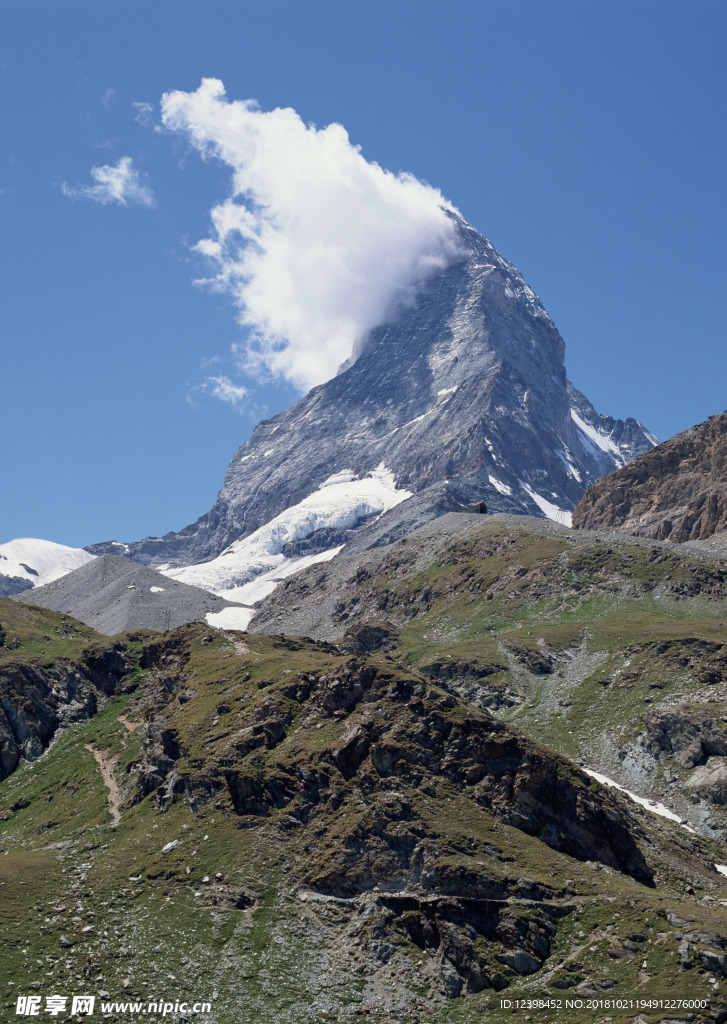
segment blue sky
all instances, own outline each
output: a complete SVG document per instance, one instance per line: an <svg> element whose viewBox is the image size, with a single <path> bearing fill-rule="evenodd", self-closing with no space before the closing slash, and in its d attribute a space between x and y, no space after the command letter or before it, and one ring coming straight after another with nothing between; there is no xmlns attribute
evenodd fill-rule
<svg viewBox="0 0 727 1024"><path fill-rule="evenodd" d="M365 158L393 172L406 171L439 190L523 272L565 337L568 375L602 413L636 416L663 439L725 408L726 359L721 301L725 276L725 4L695 0L458 0L446 5L425 0L267 0L260 2L5 0L0 9L0 63L4 123L0 164L3 335L0 393L3 438L0 540L33 535L77 546L106 539L130 540L183 527L211 507L231 456L259 419L291 404L299 393L289 380L258 382L241 374L229 352L242 336L232 296L192 284L209 272L194 244L210 235L210 210L230 196L231 167L203 158L183 131L159 131L161 97L172 90L193 93L205 76L223 81L230 100L257 99L262 111L292 106L306 125L342 124ZM92 167L119 169L128 157L125 205L110 198L114 183ZM236 406L212 396L214 378L248 392Z"/></svg>

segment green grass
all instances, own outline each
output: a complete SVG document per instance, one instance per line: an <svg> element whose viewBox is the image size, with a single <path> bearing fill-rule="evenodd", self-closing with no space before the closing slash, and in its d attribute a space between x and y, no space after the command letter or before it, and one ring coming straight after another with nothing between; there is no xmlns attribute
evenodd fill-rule
<svg viewBox="0 0 727 1024"><path fill-rule="evenodd" d="M373 973L385 999L401 983L417 1000L419 1019L451 1024L513 1020L498 1000L571 994L555 984L569 979L569 962L588 980L608 975L616 986L602 995L693 996L711 987L700 965L684 973L674 968L680 928L667 922L663 909L674 908L697 929L727 934L725 907L699 902L727 894L707 865L723 857L720 846L633 812L657 877L654 889L600 866L573 859L509 824L478 800L478 789L429 761L432 722L456 731L471 713L436 681L426 683L390 659L373 659L377 679L345 713L326 707L325 693L356 662L329 646L298 639L241 635L250 650L238 650L226 637L197 624L154 638L125 639L136 661L136 691L104 701L96 717L65 731L39 761L22 766L0 785L0 813L18 805L0 824L0 999L10 1020L17 992L82 991L82 965L92 956L93 990L148 998L209 999L217 992L212 1018L243 1023L351 1019L363 999L371 1021L405 1020L408 1010L376 1006ZM430 611L403 623L398 657L411 666L465 660L489 682L528 687L523 704L502 712L561 751L592 741L606 728L634 733L636 709L659 674L665 697L686 686L708 657L698 644L723 644L718 615L663 609L652 595L623 598L611 591L614 553L578 561L561 536L537 541L496 528L484 537L494 555L455 547L433 577L422 572L403 594L418 604L423 584ZM498 960L502 946L482 930L472 940L482 970L499 973L509 988L447 999L435 980L441 949L421 949L412 939L404 919L369 889L403 881L405 887L445 896L482 889L512 896L497 912L527 926L554 922L551 955L536 976L522 978ZM194 814L183 795L163 813L153 795L141 799L136 779L146 725L159 722L173 733L183 752L174 768L181 780L217 779L221 789ZM352 727L363 720L402 755L396 770L377 772L370 758L348 779L337 769L334 755ZM288 801L261 814L236 815L223 778L226 771L292 787ZM572 703L552 709L556 672L532 678L524 666L539 651L558 657L575 648L598 657L562 691ZM22 656L34 659L51 642L56 660L66 644L104 643L89 633L79 640L37 638L52 622L25 608ZM127 798L118 828L109 827L108 794L88 745L115 759L116 779ZM619 801L553 754L560 783L616 809ZM239 743L271 718L285 723L281 741L240 753ZM565 589L528 606L524 595L555 562ZM303 782L312 772L329 780L319 802L305 800ZM636 955L611 958L608 951L637 932L645 937ZM328 900L302 897L317 885L324 893L361 890L362 895ZM658 567L644 557L634 569L649 582ZM536 885L546 893L544 902L516 894ZM614 1011L613 1024L632 1024L636 1012ZM547 756L523 739L522 758ZM575 1020L535 1010L532 1021ZM401 867L406 849L416 849L415 867ZM585 594L566 591L574 578L584 583ZM131 734L118 716L144 724ZM623 680L627 660L637 678Z"/></svg>

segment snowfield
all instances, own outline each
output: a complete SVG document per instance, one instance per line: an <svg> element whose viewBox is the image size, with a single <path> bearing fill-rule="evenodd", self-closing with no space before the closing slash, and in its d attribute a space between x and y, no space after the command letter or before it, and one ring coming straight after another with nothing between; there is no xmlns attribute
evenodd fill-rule
<svg viewBox="0 0 727 1024"><path fill-rule="evenodd" d="M206 623L216 629L224 630L228 629L245 631L257 609L239 606L239 608L230 607L224 609L219 612L208 612L206 615Z"/></svg>
<svg viewBox="0 0 727 1024"><path fill-rule="evenodd" d="M79 568L96 557L82 549L69 547L58 543L32 538L18 538L0 545L0 575L26 579L34 586L41 586L51 582Z"/></svg>
<svg viewBox="0 0 727 1024"><path fill-rule="evenodd" d="M170 577L213 592L227 599L248 605L258 602L274 590L280 580L315 562L332 558L341 548L336 547L311 555L289 558L282 553L287 544L303 539L324 528L349 530L366 517L382 513L411 497L411 492L397 487L392 473L382 463L376 470L361 479L348 469L334 474L298 504L290 507L249 536L234 543L213 560L181 568L162 566L158 570Z"/></svg>

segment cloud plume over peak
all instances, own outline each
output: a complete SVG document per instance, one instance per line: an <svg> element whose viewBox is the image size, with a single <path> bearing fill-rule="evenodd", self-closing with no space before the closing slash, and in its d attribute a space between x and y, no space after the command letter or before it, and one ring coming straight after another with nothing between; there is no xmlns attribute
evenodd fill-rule
<svg viewBox="0 0 727 1024"><path fill-rule="evenodd" d="M406 174L394 174L365 159L339 123L321 129L305 124L292 108L261 111L253 101L228 101L221 81L206 78L195 92L170 91L161 98L162 123L169 130L182 133L204 158L221 160L232 169L232 195L211 210L212 234L195 246L214 266L213 284L233 297L246 338L236 350L240 362L248 371L272 373L305 390L332 377L343 362L352 356L370 329L413 300L418 287L433 272L446 266L457 254L453 222L442 209L449 206L439 191Z"/></svg>

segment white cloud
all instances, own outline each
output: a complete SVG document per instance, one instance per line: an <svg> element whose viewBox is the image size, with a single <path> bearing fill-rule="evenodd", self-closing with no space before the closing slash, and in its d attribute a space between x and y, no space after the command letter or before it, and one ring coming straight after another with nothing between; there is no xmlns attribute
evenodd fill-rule
<svg viewBox="0 0 727 1024"><path fill-rule="evenodd" d="M208 395L221 401L231 406L238 412L242 412L242 400L249 394L248 389L241 385L237 385L227 376L223 374L216 376L209 376L203 381L192 386L187 394L187 401L196 409L198 395Z"/></svg>
<svg viewBox="0 0 727 1024"><path fill-rule="evenodd" d="M108 108L115 97L115 88L107 88L101 98L101 102L104 107L108 109Z"/></svg>
<svg viewBox="0 0 727 1024"><path fill-rule="evenodd" d="M133 166L132 157L124 156L114 165L92 166L91 173L94 185L79 185L72 187L62 182L61 189L65 195L75 199L86 199L104 204L115 203L122 205L134 204L150 207L155 205L155 197L148 185L144 183L140 174Z"/></svg>
<svg viewBox="0 0 727 1024"><path fill-rule="evenodd" d="M144 127L155 127L154 109L150 103L146 102L133 102L132 105L135 110L134 120Z"/></svg>
<svg viewBox="0 0 727 1024"><path fill-rule="evenodd" d="M209 283L233 296L246 337L236 351L242 365L253 372L267 371L305 390L332 377L343 362L356 352L369 330L414 299L418 286L434 271L444 267L457 253L454 224L441 207L450 207L439 191L407 174L394 174L365 159L340 124L320 129L306 125L292 108L261 111L253 101L227 101L222 82L206 78L196 92L167 92L161 100L162 122L167 129L183 133L203 156L224 162L233 170L232 196L211 210L212 234L197 244L196 250L211 260L215 275Z"/></svg>
<svg viewBox="0 0 727 1024"><path fill-rule="evenodd" d="M206 383L205 390L214 397L219 399L233 406L237 406L248 393L245 387L236 385L225 375L214 377L208 377Z"/></svg>

